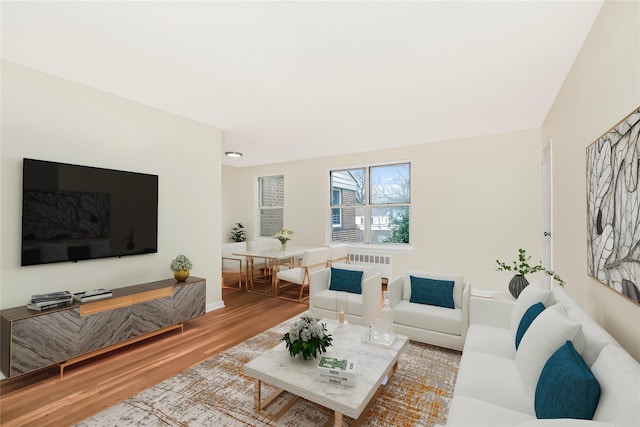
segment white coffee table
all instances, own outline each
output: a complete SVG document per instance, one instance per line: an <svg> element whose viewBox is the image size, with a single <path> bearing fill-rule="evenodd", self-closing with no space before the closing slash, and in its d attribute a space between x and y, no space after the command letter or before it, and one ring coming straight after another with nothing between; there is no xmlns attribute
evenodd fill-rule
<svg viewBox="0 0 640 427"><path fill-rule="evenodd" d="M305 360L297 357L293 358L288 354L284 341L255 359L244 365L244 373L255 379L254 394L254 405L257 412L271 419L276 420L295 404L295 398L274 415L264 410L282 391L287 391L298 397L311 401L335 411L335 426L342 426L344 415L357 420L364 414L367 407L394 371L399 357L408 342L408 337L401 335L387 348L362 342L362 337L369 332L367 327L352 324L340 325L334 320L322 319L319 323L325 323L329 334L333 337L332 345L324 355L355 360L357 364L357 374L355 387L331 384L318 380L316 374L318 359ZM262 381L279 389L273 395L263 399L261 389Z"/></svg>

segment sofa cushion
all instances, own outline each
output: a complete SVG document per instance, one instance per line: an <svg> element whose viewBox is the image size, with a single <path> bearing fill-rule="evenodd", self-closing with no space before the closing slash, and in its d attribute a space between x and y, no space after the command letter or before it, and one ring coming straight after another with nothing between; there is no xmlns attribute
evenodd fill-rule
<svg viewBox="0 0 640 427"><path fill-rule="evenodd" d="M479 324L473 324L469 326L464 346L464 352L468 351L484 353L508 359L514 360L516 352L512 336L509 329Z"/></svg>
<svg viewBox="0 0 640 427"><path fill-rule="evenodd" d="M462 310L458 308L452 310L447 308L411 303L405 300L401 300L393 309L394 324L404 325L420 329L430 330L458 336L462 334Z"/></svg>
<svg viewBox="0 0 640 427"><path fill-rule="evenodd" d="M546 362L553 353L567 341L572 341L577 351L581 352L584 348L584 337L581 333L581 325L568 318L561 304L556 304L542 312L532 323L524 336L516 353L515 361L522 380L530 394L533 398L540 374Z"/></svg>
<svg viewBox="0 0 640 427"><path fill-rule="evenodd" d="M346 314L362 316L363 312L363 300L362 295L325 289L313 295L314 302L314 306L318 308L334 312L337 312L339 306L344 305ZM346 298L346 300L340 300Z"/></svg>
<svg viewBox="0 0 640 427"><path fill-rule="evenodd" d="M567 341L563 346L556 350L546 363L540 375L535 392L535 409L537 417L543 419L561 418L592 419L597 406L600 395L600 387L597 380L581 356L576 351L571 341Z"/></svg>
<svg viewBox="0 0 640 427"><path fill-rule="evenodd" d="M514 304L511 315L511 332L514 339L517 333L517 330L523 315L527 309L536 303L541 302L546 306L551 305L548 303L552 298L551 291L542 287L530 284L521 293Z"/></svg>
<svg viewBox="0 0 640 427"><path fill-rule="evenodd" d="M454 286L453 292L454 306L457 308L462 307L463 300L464 282L462 275L416 271L408 271L405 275L403 294L402 299L409 301L411 298L411 276L421 278L427 278L437 280L454 281Z"/></svg>
<svg viewBox="0 0 640 427"><path fill-rule="evenodd" d="M516 349L518 348L521 340L528 328L538 315L544 311L545 307L540 301L527 309L522 317L516 333L515 340L515 345Z"/></svg>
<svg viewBox="0 0 640 427"><path fill-rule="evenodd" d="M597 359L591 367L593 373L599 381L601 389L600 399L593 419L599 421L605 421L613 423L618 426L640 426L640 389L639 385L640 377L640 363L633 358L629 353L617 344L604 346Z"/></svg>
<svg viewBox="0 0 640 427"><path fill-rule="evenodd" d="M465 351L460 362L458 374L454 391L454 396L462 395L484 401L530 415L533 419L535 416L533 401L521 379L515 361L487 354Z"/></svg>
<svg viewBox="0 0 640 427"><path fill-rule="evenodd" d="M492 427L512 427L531 420L535 420L535 416L511 409L510 408L481 400L461 395L455 395L449 404L449 410L447 418L447 427L479 427L483 426Z"/></svg>
<svg viewBox="0 0 640 427"><path fill-rule="evenodd" d="M363 273L362 271L341 269L339 268L331 267L329 290L338 291L343 291L358 294L362 293L361 285Z"/></svg>
<svg viewBox="0 0 640 427"><path fill-rule="evenodd" d="M454 282L452 281L439 280L410 276L411 284L411 292L410 303L416 303L430 305L453 309L454 307L453 294Z"/></svg>

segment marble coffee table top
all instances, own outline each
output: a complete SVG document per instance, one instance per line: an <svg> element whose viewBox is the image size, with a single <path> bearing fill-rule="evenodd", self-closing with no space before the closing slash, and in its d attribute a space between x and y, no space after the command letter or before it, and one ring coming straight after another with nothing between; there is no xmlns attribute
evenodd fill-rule
<svg viewBox="0 0 640 427"><path fill-rule="evenodd" d="M362 342L362 337L368 333L368 327L350 324L342 325L331 319L323 319L319 322L326 324L328 332L333 338L332 346L323 355L357 361L356 386L350 386L331 384L318 380L316 370L319 359L291 358L283 342L244 365L244 373L254 378L285 390L291 393L353 418L357 419L361 414L397 361L400 354L408 342L408 337L399 335L389 348L374 345Z"/></svg>

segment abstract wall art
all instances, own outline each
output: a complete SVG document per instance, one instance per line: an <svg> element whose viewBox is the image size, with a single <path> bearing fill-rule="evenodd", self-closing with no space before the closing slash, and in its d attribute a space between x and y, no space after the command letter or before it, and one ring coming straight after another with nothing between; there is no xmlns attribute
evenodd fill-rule
<svg viewBox="0 0 640 427"><path fill-rule="evenodd" d="M640 193L639 184L640 162L640 106L590 145L586 148L587 178L587 204L588 274L636 303L640 305Z"/></svg>

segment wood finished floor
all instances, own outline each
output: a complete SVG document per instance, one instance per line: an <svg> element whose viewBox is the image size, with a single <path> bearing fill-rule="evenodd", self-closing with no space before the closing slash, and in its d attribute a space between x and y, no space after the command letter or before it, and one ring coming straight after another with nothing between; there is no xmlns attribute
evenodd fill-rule
<svg viewBox="0 0 640 427"><path fill-rule="evenodd" d="M59 378L57 367L9 380L0 380L0 426L61 426L72 425L119 402L265 330L308 309L308 303L298 303L247 292L223 288L224 308L210 312L201 317L185 323L184 332L172 331L164 334L67 368L63 379Z"/></svg>

